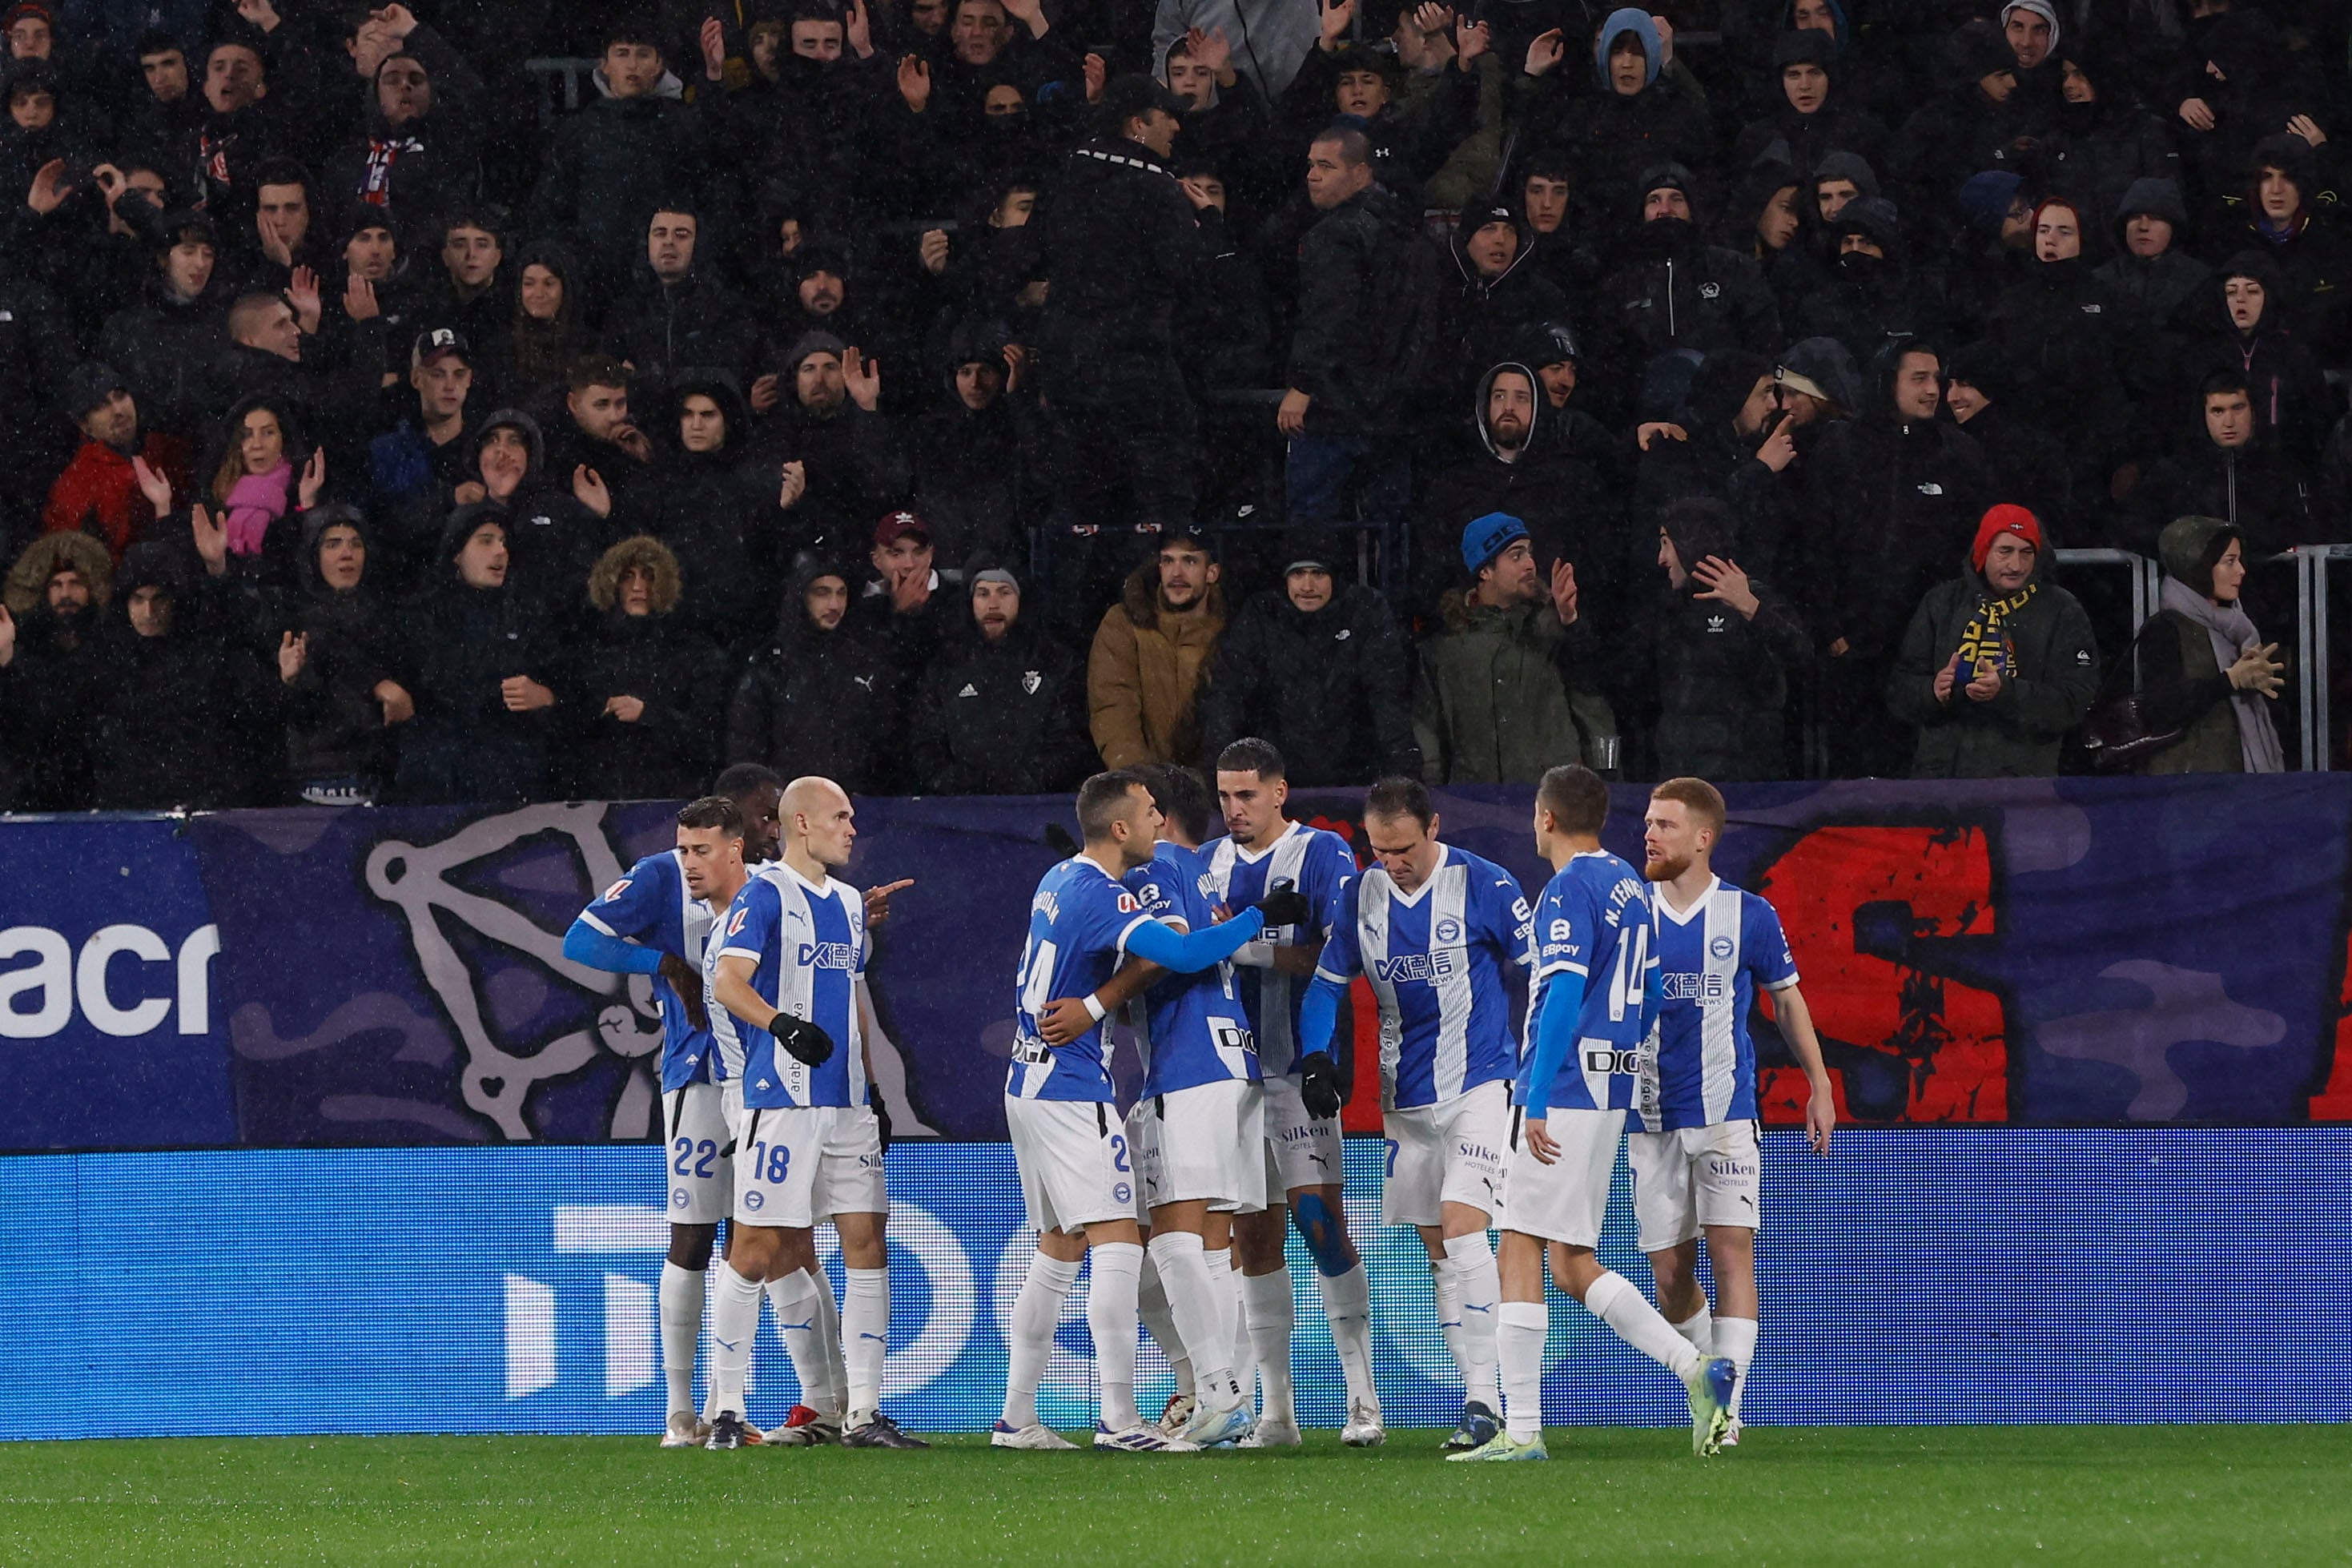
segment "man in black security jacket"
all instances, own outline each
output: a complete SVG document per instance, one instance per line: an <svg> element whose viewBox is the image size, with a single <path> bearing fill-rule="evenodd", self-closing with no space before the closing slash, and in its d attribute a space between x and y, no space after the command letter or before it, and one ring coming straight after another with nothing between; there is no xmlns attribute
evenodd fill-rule
<svg viewBox="0 0 2352 1568"><path fill-rule="evenodd" d="M950 638L921 676L909 721L914 788L941 795L1039 795L1065 790L1097 764L1085 721L1085 674L1075 656L1022 616L1022 586L1011 571L983 556L969 571L969 617L965 630Z"/></svg>
<svg viewBox="0 0 2352 1568"><path fill-rule="evenodd" d="M1043 217L1043 258L1050 289L1040 334L1044 392L1056 424L1057 528L1127 523L1148 530L1184 526L1193 521L1196 416L1176 358L1175 321L1200 296L1210 256L1194 214L1209 203L1171 176L1165 163L1178 130L1183 102L1149 78L1123 75L1104 87L1100 109L1103 135L1071 151ZM1104 578L1086 602L1108 602L1109 584L1133 563L1123 548L1099 564L1081 563L1077 582ZM1110 503L1123 490L1129 501L1123 509Z"/></svg>
<svg viewBox="0 0 2352 1568"><path fill-rule="evenodd" d="M1871 396L1861 418L1832 424L1811 460L1800 595L1827 658L1822 700L1834 776L1899 776L1909 757L1912 736L1888 716L1882 697L1886 667L1920 598L1948 574L1987 503L1988 463L1973 440L1941 416L1941 360L1936 349L1917 338L1888 343L1874 359Z"/></svg>

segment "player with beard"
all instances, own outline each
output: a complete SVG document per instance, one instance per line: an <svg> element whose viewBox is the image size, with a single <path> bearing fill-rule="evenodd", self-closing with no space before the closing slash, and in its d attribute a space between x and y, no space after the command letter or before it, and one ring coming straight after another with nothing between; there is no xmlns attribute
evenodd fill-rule
<svg viewBox="0 0 2352 1568"><path fill-rule="evenodd" d="M1654 885L1655 947L1661 973L1656 1047L1643 1066L1636 1107L1643 1129L1628 1138L1640 1247L1652 1262L1659 1309L1702 1356L1727 1358L1737 1370L1722 1445L1738 1445L1740 1405L1759 1331L1754 1247L1761 1215L1756 1057L1748 1024L1759 987L1772 994L1775 1022L1809 1080L1806 1134L1814 1152L1826 1154L1836 1117L1835 1097L1784 932L1769 901L1725 883L1711 871L1711 856L1722 835L1727 811L1720 793L1702 779L1666 780L1654 788L1644 821L1645 879ZM1703 1233L1716 1289L1713 1310L1695 1272Z"/></svg>
<svg viewBox="0 0 2352 1568"><path fill-rule="evenodd" d="M743 859L765 860L775 853L780 782L769 769L737 767L721 776L718 793L690 804L678 814L676 847L641 859L581 912L565 936L565 959L605 973L649 975L663 1022L662 1083L670 1238L657 1298L668 1408L663 1447L692 1447L708 1438L708 1425L696 1420L692 1379L706 1298L706 1278L719 1221L730 1215L733 1186L728 1131L702 981L705 938L741 885Z"/></svg>

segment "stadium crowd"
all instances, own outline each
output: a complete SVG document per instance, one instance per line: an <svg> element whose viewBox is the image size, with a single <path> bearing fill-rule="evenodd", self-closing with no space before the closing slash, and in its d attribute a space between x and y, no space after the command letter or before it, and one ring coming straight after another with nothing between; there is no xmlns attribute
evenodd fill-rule
<svg viewBox="0 0 2352 1568"><path fill-rule="evenodd" d="M2070 735L2137 675L2154 771L2274 769L2293 588L2266 558L2351 535L2352 233L2335 192L2352 123L2344 7L2323 0L1734 0L1612 10L1594 0L1483 0L1472 8L1325 0L731 0L657 7L299 0L20 0L5 8L0 160L0 531L10 562L0 631L0 805L21 809L694 795L719 765L755 761L873 794L1055 792L1104 766L1201 762L1244 734L1273 740L1299 784L1527 782L1574 757L1632 777L2051 773ZM2133 646L2113 577L2056 568L2055 550L2108 546L2162 561L2162 610ZM593 58L585 106L540 123L528 55Z"/></svg>

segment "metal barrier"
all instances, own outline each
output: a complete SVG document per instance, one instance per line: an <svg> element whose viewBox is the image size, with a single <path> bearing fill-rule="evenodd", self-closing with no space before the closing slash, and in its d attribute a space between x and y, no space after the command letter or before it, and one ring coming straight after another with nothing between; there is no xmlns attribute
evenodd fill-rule
<svg viewBox="0 0 2352 1568"><path fill-rule="evenodd" d="M593 58L575 57L541 57L526 59L523 68L533 78L541 127L550 127L560 115L576 111L594 90L586 84L600 62Z"/></svg>
<svg viewBox="0 0 2352 1568"><path fill-rule="evenodd" d="M2329 672L2330 646L2327 567L2336 563L2352 561L2352 545L2298 545L2290 552L2297 569L2297 627L2296 667L2301 768L2305 771L2330 771L2334 754Z"/></svg>
<svg viewBox="0 0 2352 1568"><path fill-rule="evenodd" d="M2053 560L2058 565L2071 567L2119 567L2130 571L2131 631L2135 634L2146 623L2158 603L2161 575L2159 563L2133 552L2116 549L2063 549L2053 552Z"/></svg>

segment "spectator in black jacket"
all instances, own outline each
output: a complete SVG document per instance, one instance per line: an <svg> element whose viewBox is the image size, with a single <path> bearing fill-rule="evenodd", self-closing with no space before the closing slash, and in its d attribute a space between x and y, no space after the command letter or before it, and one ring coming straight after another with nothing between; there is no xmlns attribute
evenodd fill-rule
<svg viewBox="0 0 2352 1568"><path fill-rule="evenodd" d="M2156 556L2161 530L2177 517L2194 515L2216 518L2237 528L2243 537L2248 563L2257 564L2297 543L2311 542L2304 484L2264 435L2248 380L2233 369L2208 374L2194 394L2201 416L2201 434L2179 441L2132 493L2121 544L2144 555ZM2276 625L2283 620L2277 603L2266 601L2270 584L2258 576L2252 584L2257 618Z"/></svg>
<svg viewBox="0 0 2352 1568"><path fill-rule="evenodd" d="M492 501L457 508L443 534L440 573L403 617L405 643L401 660L412 675L415 717L402 728L395 791L404 802L440 804L504 804L539 798L546 787L562 656L539 607L509 588L506 511Z"/></svg>
<svg viewBox="0 0 2352 1568"><path fill-rule="evenodd" d="M935 531L939 551L951 562L983 553L1003 561L1026 552L1027 499L1032 469L1034 404L1022 384L1026 359L998 323L982 319L960 322L949 336L944 395L917 424L908 445L913 459L913 502Z"/></svg>
<svg viewBox="0 0 2352 1568"><path fill-rule="evenodd" d="M1773 780L1788 776L1785 704L1812 662L1812 640L1796 609L1776 590L1743 571L1731 552L1738 522L1722 500L1701 495L1676 500L1661 512L1656 560L1666 584L1653 611L1654 776L1694 776L1733 781Z"/></svg>
<svg viewBox="0 0 2352 1568"><path fill-rule="evenodd" d="M1694 379L1679 423L1644 422L1636 432L1641 451L1633 514L1652 517L1669 501L1691 495L1711 495L1727 502L1738 524L1735 554L1759 575L1778 574L1778 563L1796 560L1798 519L1806 474L1797 462L1797 429L1808 407L1787 400L1771 359L1734 350L1710 355ZM1645 565L1647 558L1627 562L1627 580L1640 580L1632 568Z"/></svg>
<svg viewBox="0 0 2352 1568"><path fill-rule="evenodd" d="M1264 736L1291 759L1292 782L1303 787L1360 785L1388 774L1420 775L1423 759L1412 728L1408 652L1386 602L1369 585L1339 583L1335 569L1347 558L1335 533L1297 529L1286 539L1284 585L1256 595L1224 630L1200 703L1203 754L1211 760L1244 735Z"/></svg>
<svg viewBox="0 0 2352 1568"><path fill-rule="evenodd" d="M1935 347L1918 340L1887 344L1874 361L1870 399L1858 419L1836 422L1826 431L1811 464L1804 563L1799 591L1824 655L1822 710L1836 777L1895 776L1909 753L1911 736L1887 719L1882 694L1885 670L1913 608L1965 550L1973 522L1984 511L1985 461L1973 440L1941 418L1941 360Z"/></svg>
<svg viewBox="0 0 2352 1568"><path fill-rule="evenodd" d="M295 796L313 805L369 805L380 798L392 776L397 728L415 717L415 700L401 679L402 635L393 608L377 588L370 571L368 524L355 507L328 504L304 512L297 591L278 627L277 659L284 702L286 773Z"/></svg>
<svg viewBox="0 0 2352 1568"><path fill-rule="evenodd" d="M1439 302L1434 250L1414 232L1418 218L1376 181L1370 143L1361 131L1336 126L1311 144L1306 178L1309 204L1321 216L1307 233L1299 252L1299 297L1285 396L1276 413L1277 428L1289 438L1285 478L1289 516L1299 522L1326 522L1341 516L1350 493L1363 516L1402 516L1411 490L1411 466L1398 436L1409 426L1425 368L1418 358L1434 340ZM1431 336L1416 342L1414 323Z"/></svg>
<svg viewBox="0 0 2352 1568"><path fill-rule="evenodd" d="M693 368L683 371L672 392L673 413L654 473L642 488L630 520L665 544L686 587L677 619L729 650L741 649L766 631L789 562L777 465L756 460L746 450L751 419L740 388L728 373Z"/></svg>
<svg viewBox="0 0 2352 1568"><path fill-rule="evenodd" d="M879 412L880 377L877 365L826 332L810 332L786 355L788 383L782 406L762 432L758 450L762 459L780 463L784 472L779 502L793 514L787 534L794 551L832 557L865 548L872 520L895 506L908 486L908 466L887 416Z"/></svg>
<svg viewBox="0 0 2352 1568"><path fill-rule="evenodd" d="M896 660L887 642L849 615L851 574L844 568L818 563L799 570L787 585L773 642L754 658L734 688L728 712L726 754L730 763L760 762L790 774L815 773L831 778L851 793L889 793L903 780L903 706Z"/></svg>
<svg viewBox="0 0 2352 1568"><path fill-rule="evenodd" d="M1601 285L1596 317L1612 372L1623 384L1639 384L1660 356L1675 353L1695 358L1730 350L1772 354L1786 342L1776 302L1754 260L1729 248L1706 244L1694 218L1691 173L1680 164L1654 165L1640 175L1633 204L1639 218L1625 242L1626 259Z"/></svg>
<svg viewBox="0 0 2352 1568"><path fill-rule="evenodd" d="M1561 145L1578 161L1578 178L1572 182L1581 233L1599 237L1623 229L1640 211L1653 168L1667 163L1682 165L1703 159L1714 145L1706 99L1685 71L1669 67L1667 41L1647 12L1630 6L1612 11L1601 25L1591 49L1597 89L1573 93L1566 85L1570 41L1555 32L1535 39L1523 62L1529 76L1542 78L1528 110L1531 138L1538 143Z"/></svg>
<svg viewBox="0 0 2352 1568"><path fill-rule="evenodd" d="M595 617L572 650L565 684L574 700L566 705L571 732L561 751L570 795L583 799L671 799L692 796L717 763L719 713L728 696L721 654L677 613L683 593L678 563L658 541L643 535L621 541L599 557L585 587Z"/></svg>
<svg viewBox="0 0 2352 1568"><path fill-rule="evenodd" d="M909 692L948 637L961 630L965 609L956 590L961 574L940 572L928 523L917 513L900 508L887 514L875 524L869 558L871 573L864 578L852 613L887 642L898 662L901 689Z"/></svg>
<svg viewBox="0 0 2352 1568"><path fill-rule="evenodd" d="M2167 179L2144 179L2134 183L2124 195L2115 228L2119 243L2115 257L2095 268L2094 274L2126 317L2136 344L2122 366L2133 395L2140 403L2158 395L2185 342L2189 323L2207 297L2212 268L2179 244L2188 226L2188 210L2178 186Z"/></svg>
<svg viewBox="0 0 2352 1568"><path fill-rule="evenodd" d="M400 216L399 239L405 248L430 248L440 237L440 224L452 211L474 206L481 198L478 120L485 90L481 77L463 56L404 6L386 13L383 25L394 49L374 67L358 138L325 161L327 212L321 220L340 224L353 206L386 207Z"/></svg>
<svg viewBox="0 0 2352 1568"><path fill-rule="evenodd" d="M2140 105L2123 69L2093 42L2066 36L2060 41L2062 101L2056 106L2055 123L2035 153L2046 171L2047 188L2074 199L2086 220L2108 227L2125 219L2131 189L2144 179L2178 183L2182 163L2166 123Z"/></svg>
<svg viewBox="0 0 2352 1568"><path fill-rule="evenodd" d="M1945 404L1965 434L1974 441L1985 462L1986 491L1991 500L2023 505L2051 525L2057 538L2089 540L2096 531L2090 524L2087 503L2078 507L2064 449L2053 434L2018 413L2011 396L2007 369L1996 347L1980 342L1955 352L1946 363Z"/></svg>
<svg viewBox="0 0 2352 1568"><path fill-rule="evenodd" d="M1022 588L1012 571L982 557L968 574L971 629L950 639L921 676L909 718L913 788L940 795L1044 795L1066 790L1096 767L1097 760L1086 731L1084 671L1069 650L1022 618Z"/></svg>
<svg viewBox="0 0 2352 1568"><path fill-rule="evenodd" d="M1452 367L1447 390L1458 395L1486 367L1499 363L1526 331L1537 321L1567 316L1570 300L1533 263L1533 236L1507 204L1496 203L1465 210L1457 223L1450 249L1459 279L1444 351Z"/></svg>
<svg viewBox="0 0 2352 1568"><path fill-rule="evenodd" d="M1733 143L1727 165L1742 171L1769 156L1803 176L1811 174L1830 153L1851 153L1875 165L1881 162L1887 133L1884 125L1839 84L1844 71L1834 36L1811 27L1784 31L1775 42L1772 61L1781 100L1762 118L1746 126Z"/></svg>
<svg viewBox="0 0 2352 1568"><path fill-rule="evenodd" d="M1901 337L1937 335L1941 331L1940 291L1930 275L1910 265L1901 221L1893 205L1882 198L1864 197L1846 204L1830 226L1836 246L1835 258L1817 286L1808 290L1793 319L1802 335L1835 337L1860 362L1868 362L1886 342Z"/></svg>
<svg viewBox="0 0 2352 1568"><path fill-rule="evenodd" d="M80 805L104 809L216 808L249 804L255 797L256 758L252 747L254 721L266 709L274 718L276 706L257 663L231 634L232 604L224 582L210 571L185 571L183 554L160 540L133 546L115 581L115 606L102 633L90 727L91 793Z"/></svg>
<svg viewBox="0 0 2352 1568"><path fill-rule="evenodd" d="M689 198L664 196L648 220L645 247L633 289L610 311L612 353L631 368L633 389L647 406L659 406L675 378L688 366L724 372L745 385L755 364L754 319L747 303L718 280L716 261L702 259L701 220Z"/></svg>
<svg viewBox="0 0 2352 1568"><path fill-rule="evenodd" d="M1320 9L1321 33L1318 47L1308 53L1280 100L1284 117L1295 127L1293 147L1338 122L1358 130L1365 139L1363 156L1377 182L1412 209L1421 206L1421 190L1475 129L1480 88L1474 60L1486 46L1486 32L1462 22L1458 32L1477 41L1466 57L1459 44L1427 96L1412 102L1402 100L1404 68L1396 53L1361 43L1339 44L1352 14L1335 5ZM1416 26L1408 13L1400 27Z"/></svg>
<svg viewBox="0 0 2352 1568"><path fill-rule="evenodd" d="M1102 90L1101 136L1072 151L1043 218L1044 265L1050 285L1041 332L1045 395L1055 425L1055 527L1133 523L1170 529L1193 521L1195 412L1177 363L1175 338L1179 314L1192 309L1204 284L1208 254L1193 216L1206 199L1169 174L1166 164L1184 103L1148 77L1113 79ZM1069 537L1087 603L1098 603L1129 563L1121 549L1095 561L1091 534Z"/></svg>
<svg viewBox="0 0 2352 1568"><path fill-rule="evenodd" d="M2278 268L2267 255L2242 250L2216 268L2219 288L2209 285L2200 333L2189 342L2176 382L2201 383L2209 374L2234 370L2246 377L2263 439L2301 470L2316 458L2321 442L2342 413L2342 399L2326 384L2319 362L2286 317L2285 291ZM2194 432L2177 428L2167 433L2191 437Z"/></svg>
<svg viewBox="0 0 2352 1568"><path fill-rule="evenodd" d="M92 535L68 531L45 534L29 544L10 567L5 602L16 627L11 668L14 690L5 717L5 741L18 765L18 805L25 810L86 810L90 801L92 721L103 695L105 670L100 638L100 625L111 597L113 571L106 546Z"/></svg>
<svg viewBox="0 0 2352 1568"><path fill-rule="evenodd" d="M1624 547L1618 526L1618 505L1591 464L1570 451L1565 438L1578 416L1552 407L1537 371L1525 364L1505 361L1487 371L1473 397L1473 422L1478 444L1433 482L1414 534L1414 611L1432 614L1439 595L1458 578L1458 542L1470 521L1497 511L1521 518L1528 532L1538 569L1547 579L1557 561L1570 561L1586 592L1601 595L1622 581Z"/></svg>

